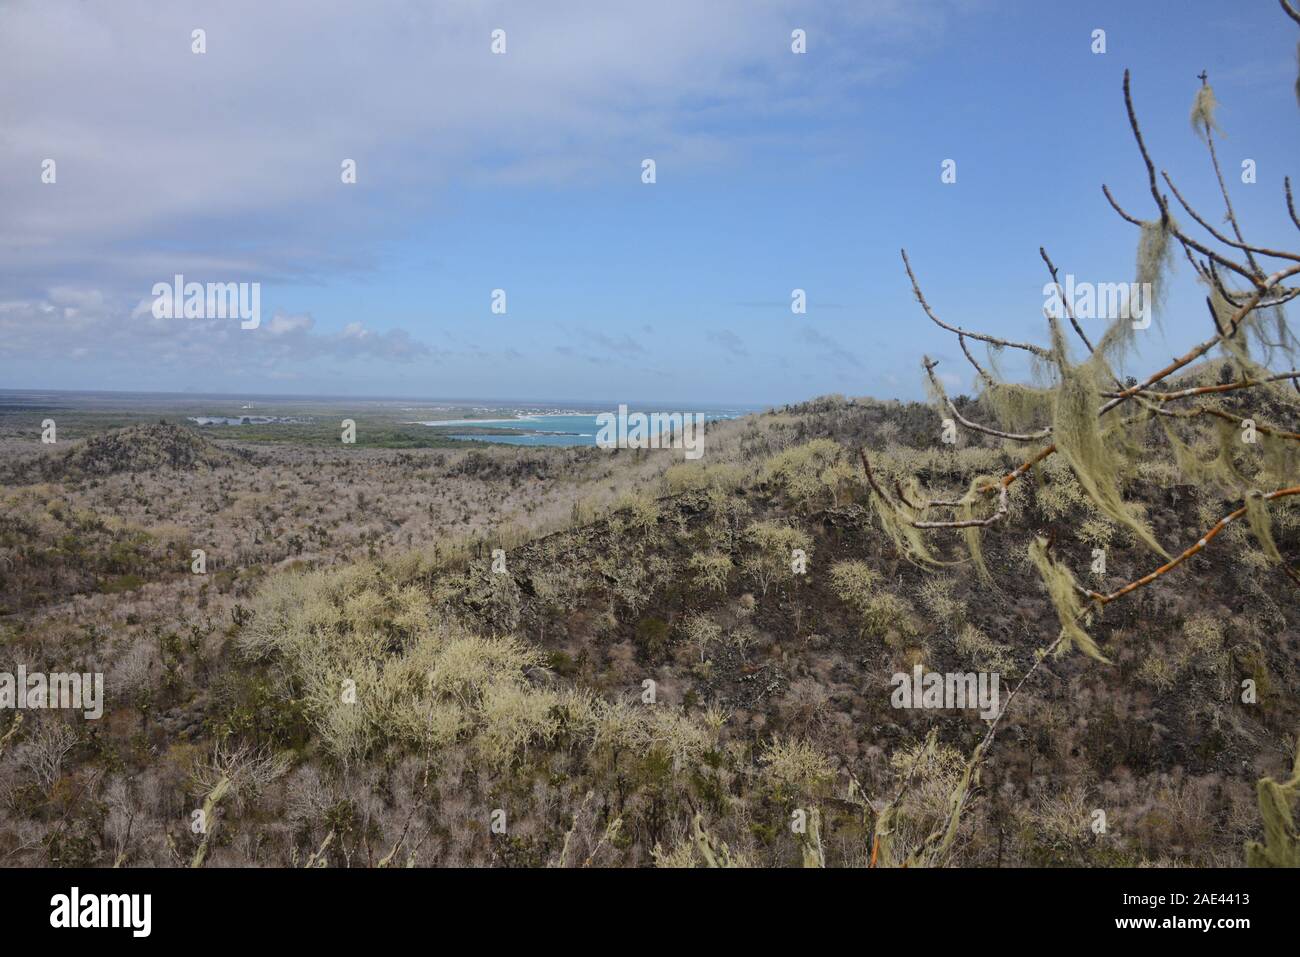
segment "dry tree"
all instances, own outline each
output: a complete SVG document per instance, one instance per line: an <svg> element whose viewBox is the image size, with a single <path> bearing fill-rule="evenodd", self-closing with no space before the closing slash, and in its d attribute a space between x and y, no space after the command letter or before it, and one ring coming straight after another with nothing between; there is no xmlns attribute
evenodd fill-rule
<svg viewBox="0 0 1300 957"><path fill-rule="evenodd" d="M1045 312L1047 344L1012 340L944 321L930 305L905 250L901 256L917 302L929 319L956 339L980 386L976 403L959 405L946 394L929 356L922 361L930 392L954 427L999 440L1015 452L1022 464L1002 474L973 476L964 490L926 490L918 478L887 482L862 448L859 453L875 515L902 552L919 565L941 565L942 535L960 535L976 572L988 582L992 577L982 555L981 536L1011 523L1010 489L1054 455L1062 460L1094 509L1142 543L1153 555L1151 571L1117 587L1095 590L1080 583L1054 552L1054 535L1032 534L1026 559L1039 572L1060 621L1060 632L1035 657L976 747L952 802L950 818L924 843L913 862L936 861L947 850L981 762L1008 707L1045 658L1077 648L1097 660L1107 660L1087 629L1106 606L1169 575L1212 543L1232 523L1245 519L1265 561L1300 587L1300 571L1281 554L1272 533L1270 510L1300 495L1300 400L1299 341L1285 314L1285 305L1300 295L1300 253L1248 243L1229 195L1216 148L1215 94L1203 71L1191 111L1191 125L1206 149L1225 210L1219 227L1192 205L1167 171L1158 170L1145 143L1126 70L1122 92L1130 128L1145 169L1154 215L1145 220L1127 211L1104 184L1102 194L1120 218L1139 229L1135 289L1147 289L1146 309L1158 309L1164 297L1165 278L1179 250L1205 289L1209 334L1184 353L1140 380L1121 374L1143 324L1133 322L1130 308L1121 308L1095 340L1084 329L1046 249L1039 252L1057 294ZM1215 488L1238 507L1168 551L1124 494L1124 485L1158 447L1187 481ZM1011 381L998 374L997 359L1002 352L1024 354L1035 374L1032 385ZM1290 178L1284 178L1285 205L1293 225L1300 229ZM1206 382L1209 358L1223 357L1219 381ZM1287 0L1279 0L1286 14L1300 24L1300 12ZM1289 426L1265 421L1265 413L1292 417ZM1195 234L1178 220L1184 215L1201 229ZM1211 456L1194 444L1208 438Z"/></svg>

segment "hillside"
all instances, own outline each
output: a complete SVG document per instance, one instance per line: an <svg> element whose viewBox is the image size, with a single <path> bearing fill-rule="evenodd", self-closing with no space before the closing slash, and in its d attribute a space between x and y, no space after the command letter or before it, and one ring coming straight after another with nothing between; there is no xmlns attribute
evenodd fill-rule
<svg viewBox="0 0 1300 957"><path fill-rule="evenodd" d="M701 464L666 453L479 448L449 453L323 452L258 466L231 452L218 477L224 487L274 488L275 513L248 512L254 543L207 578L186 574L181 548L169 569L147 569L128 603L105 596L60 598L7 621L4 653L105 672L109 703L99 729L51 746L41 715L9 742L0 761L0 851L30 862L288 864L312 858L332 864L740 864L858 866L906 861L944 822L967 760L988 730L976 711L897 709L891 702L891 676L913 670L999 673L1005 697L1059 633L1057 614L1030 555L1036 539L1090 588L1115 588L1159 564L1132 531L1097 511L1059 456L1010 489L1011 522L979 532L983 576L963 535L928 534L929 564L883 520L856 453L866 448L882 485L920 480L935 490L1018 467L1023 454L993 439L940 444L941 419L930 406L830 397L710 427ZM1244 521L1173 573L1086 622L1106 663L1076 650L1047 659L1013 702L973 785L942 863L973 865L1239 865L1261 829L1254 782L1287 768L1300 712L1300 616L1295 587L1264 555ZM1224 486L1187 480L1153 454L1123 489L1164 544L1179 550L1236 505ZM1280 502L1270 513L1273 542L1291 561L1300 551L1300 508ZM1183 436L1197 456L1216 457L1213 432L1190 422ZM60 490L81 506L114 511L107 489ZM187 812L208 802L220 823L205 836L190 832ZM502 505L491 524L460 498L459 487ZM165 519L204 542L197 517L171 505ZM30 509L58 488L31 486L6 493ZM382 513L372 538L345 531ZM1238 470L1257 468L1250 449L1233 453ZM1171 440L1152 424L1142 438L1154 447ZM1105 574L1090 573L1096 549L1106 550ZM46 532L34 526L25 547L38 550ZM312 543L296 554L281 547L293 537ZM26 772L37 765L54 769L36 784ZM110 461L141 461L125 449ZM1242 702L1246 679L1259 697Z"/></svg>
<svg viewBox="0 0 1300 957"><path fill-rule="evenodd" d="M187 428L164 422L111 430L76 443L66 450L25 460L21 466L10 465L9 482L26 484L39 481L59 481L79 478L100 477L123 473L144 473L166 470L190 471L231 466L247 457L220 448Z"/></svg>

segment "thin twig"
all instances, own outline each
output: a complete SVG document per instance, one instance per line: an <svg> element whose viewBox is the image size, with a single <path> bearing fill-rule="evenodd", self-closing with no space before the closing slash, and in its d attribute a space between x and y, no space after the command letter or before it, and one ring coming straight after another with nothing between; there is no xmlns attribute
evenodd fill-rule
<svg viewBox="0 0 1300 957"><path fill-rule="evenodd" d="M1013 441L1029 442L1038 441L1051 435L1051 427L1027 434L1008 432L989 427L965 418L940 385L933 371L937 362L926 357L923 364L930 381L957 421L967 429L991 436Z"/></svg>
<svg viewBox="0 0 1300 957"><path fill-rule="evenodd" d="M1244 505L1221 519L1194 544L1157 569L1109 594L1090 592L1090 596L1101 605L1108 604L1152 582L1176 568L1201 551L1216 537L1234 521L1246 514L1248 508ZM1259 496L1267 501L1300 494L1300 484Z"/></svg>
<svg viewBox="0 0 1300 957"><path fill-rule="evenodd" d="M1245 251L1258 277L1264 275L1253 258L1254 253L1275 258L1293 261L1300 261L1300 255L1283 251L1254 246L1239 239L1235 240L1224 235L1207 221L1185 200L1167 172L1162 170L1161 174L1182 207L1204 228L1217 240L1225 244ZM1230 219L1235 229L1236 227L1235 219ZM1225 200L1227 195L1225 187ZM1229 203L1230 217L1231 207Z"/></svg>
<svg viewBox="0 0 1300 957"><path fill-rule="evenodd" d="M942 328L953 333L997 345L1026 351L1041 358L1050 359L1051 355L1049 351L1034 344L1013 341L982 333L967 330L945 323L937 317L925 299L911 266L905 248L901 254L917 300L929 318Z"/></svg>

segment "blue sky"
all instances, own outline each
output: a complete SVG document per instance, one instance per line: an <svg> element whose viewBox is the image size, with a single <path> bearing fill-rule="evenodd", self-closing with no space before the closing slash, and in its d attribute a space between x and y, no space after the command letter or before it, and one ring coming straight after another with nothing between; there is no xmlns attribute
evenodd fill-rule
<svg viewBox="0 0 1300 957"><path fill-rule="evenodd" d="M1294 95L1297 31L1271 0L1160 2L876 2L508 2L336 3L116 4L0 0L0 370L0 387L777 404L828 393L920 398L922 353L934 356L955 390L971 384L953 339L930 325L913 300L897 250L906 245L931 303L945 320L1011 337L1042 339L1043 244L1064 272L1095 282L1131 281L1137 235L1106 206L1102 182L1136 215L1154 215L1120 98L1123 69L1132 68L1136 104L1155 160L1204 211L1220 216L1210 164L1187 120L1200 69L1208 70L1220 102L1221 156L1248 239L1283 246L1293 233L1282 203L1282 175L1300 179L1300 114ZM179 272L194 281L262 283L262 328L219 320L152 320L149 289ZM1139 360L1162 360L1208 331L1201 291L1182 261L1160 328L1143 335ZM358 184L339 183L341 159L358 161ZM790 313L792 289L807 290L807 315ZM793 28L807 30L808 53L790 53ZM42 159L57 159L57 183L40 183ZM1240 183L1241 159L1257 162L1258 183ZM492 29L506 29L507 54L490 53ZM495 288L507 291L507 315L489 311ZM206 29L207 53L191 52L193 27ZM641 161L656 160L657 183L641 183ZM957 183L940 182L943 160L957 161ZM1106 30L1106 53L1089 50L1095 28Z"/></svg>

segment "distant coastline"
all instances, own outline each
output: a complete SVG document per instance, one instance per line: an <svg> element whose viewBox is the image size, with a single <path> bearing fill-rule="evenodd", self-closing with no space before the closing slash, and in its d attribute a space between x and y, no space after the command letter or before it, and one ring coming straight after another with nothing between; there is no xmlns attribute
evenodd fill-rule
<svg viewBox="0 0 1300 957"><path fill-rule="evenodd" d="M630 399L619 397L600 399L505 397L494 398L468 397L300 394L182 392L138 390L83 390L28 388L0 388L0 405L27 399L26 404L42 404L63 398L134 404L145 403L155 406L162 401L177 405L198 405L204 403L236 403L235 410L250 402L270 408L304 404L337 407L352 404L382 404L400 412L476 412L493 413L499 417L505 412L528 414L581 414L614 409L620 402L639 409L690 409L706 411L738 411L742 414L761 411L788 403L784 401L763 402L701 401L689 399Z"/></svg>

